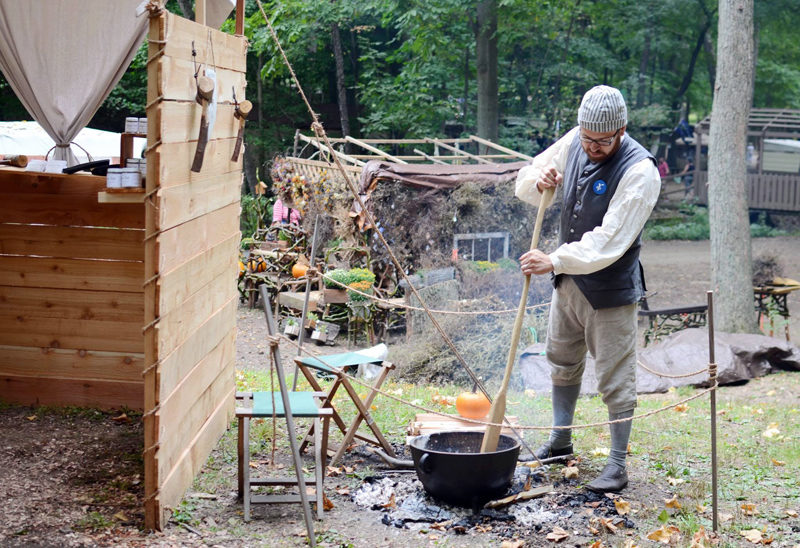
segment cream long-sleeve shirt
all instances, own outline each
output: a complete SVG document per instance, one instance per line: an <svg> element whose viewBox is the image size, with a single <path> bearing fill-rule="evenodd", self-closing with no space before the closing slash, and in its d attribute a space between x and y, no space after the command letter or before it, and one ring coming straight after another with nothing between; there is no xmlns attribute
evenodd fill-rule
<svg viewBox="0 0 800 548"><path fill-rule="evenodd" d="M624 173L611 200L601 225L585 233L579 241L562 244L549 255L555 274L590 274L611 265L627 251L643 228L655 205L660 191L660 176L657 168L651 160L645 159L633 165ZM516 183L516 197L533 205L548 207L550 203L540 204L541 194L536 187L536 181L543 170L553 167L563 175L567 163L568 151L579 129L575 127L550 147L535 157L532 163L519 171Z"/></svg>

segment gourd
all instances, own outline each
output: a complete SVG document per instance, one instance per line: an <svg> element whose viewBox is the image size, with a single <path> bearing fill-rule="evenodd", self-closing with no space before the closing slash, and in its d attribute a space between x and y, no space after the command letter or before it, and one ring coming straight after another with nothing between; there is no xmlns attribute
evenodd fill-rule
<svg viewBox="0 0 800 548"><path fill-rule="evenodd" d="M480 419L485 417L489 412L491 407L491 403L485 395L481 393L463 392L456 398L456 409L459 415L466 418L473 419Z"/></svg>
<svg viewBox="0 0 800 548"><path fill-rule="evenodd" d="M299 278L305 276L308 270L308 265L303 264L299 263L295 263L292 268L291 273L294 278Z"/></svg>

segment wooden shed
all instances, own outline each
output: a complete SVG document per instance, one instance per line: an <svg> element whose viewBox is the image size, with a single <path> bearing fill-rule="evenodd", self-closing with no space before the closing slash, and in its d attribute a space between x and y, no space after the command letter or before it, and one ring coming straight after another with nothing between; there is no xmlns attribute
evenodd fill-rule
<svg viewBox="0 0 800 548"><path fill-rule="evenodd" d="M106 177L28 172L13 168L0 169L0 399L24 404L92 406L143 410L146 527L160 529L228 425L234 409L234 374L237 292L236 288L242 160L231 161L239 123L234 114L233 92L240 102L245 98L246 40L151 7L149 30L146 187L143 192L123 195L105 193ZM200 172L189 171L196 149L202 108L196 101L195 67L216 70L216 116ZM241 33L241 11L236 28Z"/></svg>
<svg viewBox="0 0 800 548"><path fill-rule="evenodd" d="M800 138L800 110L753 108L750 113L747 131L748 153L748 173L747 177L748 203L750 208L781 212L800 212L800 173L797 160L800 156L795 148L784 150L778 145L795 142ZM708 198L707 182L708 178L706 152L703 145L709 135L711 120L709 115L695 126L695 164L696 168L695 185L700 203L707 204Z"/></svg>

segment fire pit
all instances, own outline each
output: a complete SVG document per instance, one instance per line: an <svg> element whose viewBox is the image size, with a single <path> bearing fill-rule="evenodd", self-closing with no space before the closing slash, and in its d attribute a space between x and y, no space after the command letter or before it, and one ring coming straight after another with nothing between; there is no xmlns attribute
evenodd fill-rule
<svg viewBox="0 0 800 548"><path fill-rule="evenodd" d="M507 435L501 435L496 452L480 453L480 448L483 437L483 432L452 431L435 433L415 438L409 443L417 475L424 488L431 496L454 505L468 507L476 511L487 502L504 494L511 484L520 449L519 442Z"/></svg>

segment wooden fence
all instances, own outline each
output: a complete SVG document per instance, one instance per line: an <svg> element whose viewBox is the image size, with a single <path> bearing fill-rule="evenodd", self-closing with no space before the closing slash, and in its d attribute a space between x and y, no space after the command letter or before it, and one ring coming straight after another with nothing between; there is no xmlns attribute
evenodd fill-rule
<svg viewBox="0 0 800 548"><path fill-rule="evenodd" d="M800 175L775 173L750 173L747 178L748 204L751 209L760 209L781 212L800 212ZM706 206L708 202L708 189L707 185L708 171L698 171L695 176L695 186L699 202Z"/></svg>

